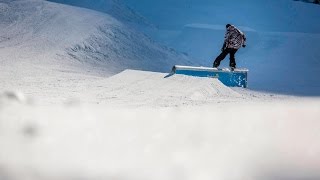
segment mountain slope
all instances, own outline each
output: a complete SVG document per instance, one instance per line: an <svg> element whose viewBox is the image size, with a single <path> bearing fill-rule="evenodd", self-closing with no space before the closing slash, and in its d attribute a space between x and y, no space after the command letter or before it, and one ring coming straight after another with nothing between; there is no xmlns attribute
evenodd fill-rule
<svg viewBox="0 0 320 180"><path fill-rule="evenodd" d="M123 21L127 23L134 23L144 25L148 25L148 23L145 18L138 14L134 11L128 7L126 5L122 0L94 0L96 1L88 0L46 0L49 1L64 4L73 5L73 6L86 8L101 12L106 13L112 16L121 21Z"/></svg>
<svg viewBox="0 0 320 180"><path fill-rule="evenodd" d="M0 58L1 68L8 73L12 71L21 73L34 74L38 68L43 68L48 70L59 69L71 71L98 73L108 75L116 73L128 68L158 71L169 70L175 63L187 61L186 57L174 51L159 45L141 33L134 30L125 24L107 14L94 11L82 8L39 0L18 0L20 1L3 0L0 5L1 22L0 25Z"/></svg>

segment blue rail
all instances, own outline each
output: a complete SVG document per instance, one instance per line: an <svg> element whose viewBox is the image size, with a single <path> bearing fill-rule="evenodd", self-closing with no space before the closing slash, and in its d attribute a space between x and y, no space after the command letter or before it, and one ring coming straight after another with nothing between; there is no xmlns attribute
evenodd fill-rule
<svg viewBox="0 0 320 180"><path fill-rule="evenodd" d="M186 75L192 76L203 77L218 78L221 82L227 86L232 87L241 87L246 88L247 86L247 80L248 70L246 69L236 69L233 71L227 68L222 69L220 68L213 68L201 67L185 66L181 66L177 65L172 68L172 73Z"/></svg>

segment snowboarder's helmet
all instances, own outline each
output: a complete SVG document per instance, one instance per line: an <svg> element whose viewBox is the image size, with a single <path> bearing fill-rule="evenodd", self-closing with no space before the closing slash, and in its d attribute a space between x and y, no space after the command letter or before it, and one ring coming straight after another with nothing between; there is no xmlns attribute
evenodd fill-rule
<svg viewBox="0 0 320 180"><path fill-rule="evenodd" d="M226 27L227 28L231 26L231 24L227 24Z"/></svg>

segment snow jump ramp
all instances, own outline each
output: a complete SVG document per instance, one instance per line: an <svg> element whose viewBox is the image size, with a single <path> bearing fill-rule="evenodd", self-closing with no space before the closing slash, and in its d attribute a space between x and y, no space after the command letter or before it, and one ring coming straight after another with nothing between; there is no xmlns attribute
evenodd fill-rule
<svg viewBox="0 0 320 180"><path fill-rule="evenodd" d="M174 66L173 66L171 74L179 74L191 76L204 77L217 78L225 85L231 87L241 87L246 88L247 86L247 79L248 69L236 69L232 71L230 69L226 68L214 68L204 67L184 66L176 65Z"/></svg>

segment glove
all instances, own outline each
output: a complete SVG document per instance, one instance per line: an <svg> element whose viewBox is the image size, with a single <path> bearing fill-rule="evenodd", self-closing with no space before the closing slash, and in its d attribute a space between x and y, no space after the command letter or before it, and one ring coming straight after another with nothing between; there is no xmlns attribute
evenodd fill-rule
<svg viewBox="0 0 320 180"><path fill-rule="evenodd" d="M224 43L221 49L221 51L224 51L226 47L226 43Z"/></svg>
<svg viewBox="0 0 320 180"><path fill-rule="evenodd" d="M247 45L243 44L242 47L245 48L246 46Z"/></svg>

